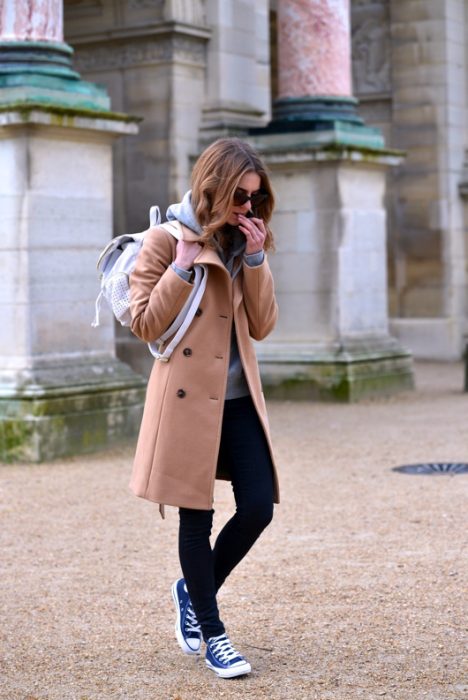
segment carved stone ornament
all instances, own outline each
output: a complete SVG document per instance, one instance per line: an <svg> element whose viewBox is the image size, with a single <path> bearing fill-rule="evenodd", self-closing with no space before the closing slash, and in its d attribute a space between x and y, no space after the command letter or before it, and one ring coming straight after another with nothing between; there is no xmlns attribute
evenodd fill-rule
<svg viewBox="0 0 468 700"><path fill-rule="evenodd" d="M180 36L170 37L158 37L151 39L136 39L132 41L113 43L91 47L81 47L76 50L73 63L75 70L81 73L96 72L103 70L114 70L146 64L151 64L170 61L188 63L198 66L204 66L206 61L205 42L193 37Z"/></svg>
<svg viewBox="0 0 468 700"><path fill-rule="evenodd" d="M389 24L387 2L380 0L380 2L366 3L360 2L358 11L353 1L352 61L353 75L353 91L355 95L387 94L391 91L390 71L390 55Z"/></svg>

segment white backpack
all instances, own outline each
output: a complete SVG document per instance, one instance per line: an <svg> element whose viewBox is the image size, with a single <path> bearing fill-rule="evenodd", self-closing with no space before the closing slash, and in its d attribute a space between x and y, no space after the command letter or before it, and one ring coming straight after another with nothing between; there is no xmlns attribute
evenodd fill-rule
<svg viewBox="0 0 468 700"><path fill-rule="evenodd" d="M99 317L102 298L105 298L116 318L124 326L131 326L129 276L134 269L138 255L142 247L146 232L134 234L124 234L111 240L99 256L97 267L100 273L101 289L95 303L95 316L92 326L99 327ZM198 263L194 268L194 280L192 292L177 317L166 331L154 342L148 344L150 351L155 358L161 361L167 362L191 323L197 310L206 287L208 272L207 266ZM153 206L150 210L150 226L162 225L169 233L177 239L181 239L181 231L178 226L169 222L161 224L161 217L159 207ZM164 343L172 336L174 336L169 344L163 349Z"/></svg>

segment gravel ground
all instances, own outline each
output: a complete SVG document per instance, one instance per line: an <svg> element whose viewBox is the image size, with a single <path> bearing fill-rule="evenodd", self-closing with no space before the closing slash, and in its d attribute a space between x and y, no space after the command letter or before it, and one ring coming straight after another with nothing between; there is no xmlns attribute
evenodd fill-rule
<svg viewBox="0 0 468 700"><path fill-rule="evenodd" d="M410 476L391 472L391 466L423 461L468 461L468 396L462 393L462 365L418 364L416 392L350 406L271 401L269 409L282 479L282 502L268 531L228 581L220 595L220 608L231 638L253 665L251 676L228 681L217 679L201 660L182 655L174 639L170 584L179 575L176 546L177 512L172 508L163 522L152 504L133 497L127 489L132 453L130 448L35 466L1 466L1 653L0 698L11 700L189 700L226 698L332 700L437 700L468 699L467 638L467 511L468 475ZM216 524L218 528L233 507L229 484L223 483L216 488Z"/></svg>

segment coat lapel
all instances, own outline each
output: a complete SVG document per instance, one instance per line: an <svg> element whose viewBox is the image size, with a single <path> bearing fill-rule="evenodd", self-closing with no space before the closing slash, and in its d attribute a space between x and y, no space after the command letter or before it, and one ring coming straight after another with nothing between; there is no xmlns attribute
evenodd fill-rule
<svg viewBox="0 0 468 700"><path fill-rule="evenodd" d="M194 263L211 265L215 265L223 269L228 276L230 276L224 265L217 252L213 249L208 246L204 246L197 257L195 259Z"/></svg>

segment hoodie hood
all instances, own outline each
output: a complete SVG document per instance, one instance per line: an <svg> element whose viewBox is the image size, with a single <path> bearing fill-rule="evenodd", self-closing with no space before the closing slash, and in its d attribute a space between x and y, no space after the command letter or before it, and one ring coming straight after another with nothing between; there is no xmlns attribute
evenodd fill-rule
<svg viewBox="0 0 468 700"><path fill-rule="evenodd" d="M176 220L199 235L202 235L202 228L196 218L192 207L191 198L191 189L185 193L181 202L169 206L166 213L166 217L168 221L172 221Z"/></svg>
<svg viewBox="0 0 468 700"><path fill-rule="evenodd" d="M246 239L238 227L226 225L226 231L229 235L230 241L230 247L225 251L219 244L215 237L214 242L219 255L228 271L233 278L237 275L242 265L240 261L236 268L234 264L236 258L244 253L246 245ZM195 216L191 201L191 189L185 193L181 202L169 206L166 213L166 217L168 221L174 221L176 220L200 236L203 231Z"/></svg>

